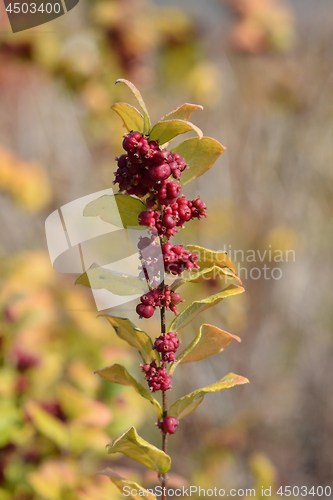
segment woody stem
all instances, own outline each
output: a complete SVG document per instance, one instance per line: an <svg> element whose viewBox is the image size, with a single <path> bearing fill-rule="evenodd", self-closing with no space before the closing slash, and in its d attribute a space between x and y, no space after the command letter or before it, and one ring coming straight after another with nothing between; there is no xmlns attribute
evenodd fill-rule
<svg viewBox="0 0 333 500"><path fill-rule="evenodd" d="M167 473L160 476L162 488L162 493L161 500L167 500ZM167 395L166 391L162 391L162 402L163 416L163 420L167 415ZM160 312L161 310L161 332L163 336L166 333L165 316L165 308L166 307L162 306ZM162 439L162 448L165 453L169 452L168 451L168 436L165 432ZM164 281L163 284L164 286Z"/></svg>

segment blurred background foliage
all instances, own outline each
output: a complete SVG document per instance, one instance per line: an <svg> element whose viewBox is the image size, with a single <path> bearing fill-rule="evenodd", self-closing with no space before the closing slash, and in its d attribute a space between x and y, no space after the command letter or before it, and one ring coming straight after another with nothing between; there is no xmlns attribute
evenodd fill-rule
<svg viewBox="0 0 333 500"><path fill-rule="evenodd" d="M12 35L2 2L0 6L0 200L1 239L0 316L1 367L0 380L0 500L88 500L120 497L106 477L93 474L106 466L149 487L157 481L154 475L135 467L125 457L107 457L104 446L131 425L137 425L141 436L159 446L160 437L150 407L128 388L114 386L96 378L92 371L115 362L124 363L133 375L140 377L138 355L119 341L103 318L98 318L90 292L74 286L75 276L55 273L47 255L43 222L53 210L82 196L113 186L114 157L120 154L123 131L119 117L109 109L114 102L132 100L125 88L113 85L117 78L129 78L140 88L154 122L184 101L205 105L205 111L197 111L194 122L207 134L221 141L228 149L208 174L185 187L187 196L201 194L210 215L207 220L190 224L180 237L185 241L216 249L226 249L240 267L246 294L228 300L195 321L193 329L181 335L185 346L204 320L243 337L242 345L231 345L225 353L195 365L180 366L176 374L172 399L215 381L231 370L249 378L252 384L206 398L196 412L182 421L175 439L170 439L173 462L170 486L192 484L204 487L247 488L259 486L332 485L333 457L332 380L332 290L329 271L332 267L333 66L332 61L333 6L331 0L218 0L177 2L134 0L82 1L68 14L52 23ZM135 302L109 312L129 317L155 338L159 320L139 321L133 311ZM216 282L189 286L182 291L187 302L219 290ZM268 250L296 251L287 262L270 262ZM243 262L237 250L258 252L254 262ZM277 266L283 277L275 280L270 273ZM265 264L269 269L266 280L262 271Z"/></svg>

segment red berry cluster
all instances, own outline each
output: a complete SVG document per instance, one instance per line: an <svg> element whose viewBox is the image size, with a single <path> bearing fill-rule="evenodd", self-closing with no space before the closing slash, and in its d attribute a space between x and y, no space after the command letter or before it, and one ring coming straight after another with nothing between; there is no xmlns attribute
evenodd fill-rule
<svg viewBox="0 0 333 500"><path fill-rule="evenodd" d="M182 171L187 167L185 160L177 153L172 153L166 149L161 150L156 141L150 141L140 133L135 130L126 135L123 141L123 148L127 153L120 156L117 160L118 169L115 173L115 183L119 184L119 190L124 191L128 194L142 197L149 193L156 195L158 199L165 200L162 204L169 204L167 200L177 198L178 184L167 179L171 176L175 179L180 179Z"/></svg>
<svg viewBox="0 0 333 500"><path fill-rule="evenodd" d="M182 245L174 245L170 243L166 243L162 245L162 249L165 271L174 275L180 274L185 270L191 270L194 268L199 268L198 263L197 265L198 256L192 253L185 250Z"/></svg>
<svg viewBox="0 0 333 500"><path fill-rule="evenodd" d="M177 315L178 313L176 305L182 302L181 296L177 293L169 290L168 286L164 286L164 289L157 288L148 292L140 297L141 303L137 306L136 310L140 317L149 318L154 314L154 310L158 307L162 307L163 306L169 309Z"/></svg>
<svg viewBox="0 0 333 500"><path fill-rule="evenodd" d="M163 215L151 209L141 212L139 216L139 224L144 225L149 227L152 234L156 234L161 237L165 236L168 239L179 231L178 227L184 227L184 223L192 219L196 218L200 219L203 216L207 217L206 210L206 206L202 201L199 196L194 200L186 200L184 194L173 203L165 207Z"/></svg>
<svg viewBox="0 0 333 500"><path fill-rule="evenodd" d="M169 332L169 333L162 335L155 340L154 347L155 350L162 354L161 360L163 363L167 362L171 363L176 361L176 357L175 355L176 351L179 347L180 341L177 336L177 332Z"/></svg>
<svg viewBox="0 0 333 500"><path fill-rule="evenodd" d="M142 370L145 374L145 379L147 380L149 387L152 392L155 392L159 390L166 391L172 387L172 380L167 371L165 367L157 367L155 360L154 360L149 364L141 365Z"/></svg>
<svg viewBox="0 0 333 500"><path fill-rule="evenodd" d="M174 434L176 431L179 424L179 420L174 417L168 416L161 421L158 421L156 424L163 434L169 433L170 434Z"/></svg>
<svg viewBox="0 0 333 500"><path fill-rule="evenodd" d="M140 252L141 266L140 277L148 282L150 291L142 295L136 309L140 317L149 318L153 315L156 308L166 308L178 315L177 306L182 300L179 294L171 290L165 285L163 272L179 276L184 270L198 269L197 256L184 249L183 245L173 245L169 241L188 220L206 218L206 206L199 197L193 200L188 200L182 195L179 180L184 169L188 168L185 160L178 154L160 148L158 143L133 130L123 138L123 147L126 153L117 158L117 169L114 183L119 185L119 190L141 198L145 197L147 208L138 215L139 224L148 228L150 237L140 238L138 245ZM157 366L156 360L141 366L151 391L166 391L172 387L172 380L167 371L165 365L176 361L176 351L179 346L179 340L175 332L169 332L155 339L154 348L160 354L162 366ZM176 418L167 416L157 424L163 434L175 432L179 423Z"/></svg>

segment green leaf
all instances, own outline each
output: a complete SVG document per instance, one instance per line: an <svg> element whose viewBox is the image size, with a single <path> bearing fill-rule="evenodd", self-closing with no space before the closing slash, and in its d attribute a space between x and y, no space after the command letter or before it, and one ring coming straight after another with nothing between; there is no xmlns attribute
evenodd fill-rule
<svg viewBox="0 0 333 500"><path fill-rule="evenodd" d="M114 83L123 83L128 86L136 98L139 103L142 110L143 110L144 116L144 122L145 126L144 129L144 134L148 135L151 129L151 124L148 112L146 106L140 93L133 83L125 79L119 79Z"/></svg>
<svg viewBox="0 0 333 500"><path fill-rule="evenodd" d="M234 339L238 342L242 342L239 337L222 330L215 326L207 324L203 324L200 329L197 335L185 350L177 357L177 361L170 367L169 373L172 374L179 363L184 364L184 363L200 361L223 351Z"/></svg>
<svg viewBox="0 0 333 500"><path fill-rule="evenodd" d="M249 383L248 379L241 376L230 373L219 381L211 385L193 392L179 399L174 403L171 406L168 412L168 415L180 419L186 416L195 410L199 406L203 399L206 393L214 392L218 392L222 390L230 388L235 386L244 384Z"/></svg>
<svg viewBox="0 0 333 500"><path fill-rule="evenodd" d="M136 277L120 273L115 272L99 266L99 265L95 263L90 266L87 272L82 274L76 281L75 284L79 284L94 289L105 289L117 295L121 296L141 294L147 291L147 283L144 281Z"/></svg>
<svg viewBox="0 0 333 500"><path fill-rule="evenodd" d="M59 420L54 417L44 410L38 405L32 401L29 401L26 406L26 410L28 414L32 420L34 425L39 432L57 444L61 448L67 448L69 444L69 433L67 427Z"/></svg>
<svg viewBox="0 0 333 500"><path fill-rule="evenodd" d="M191 304L186 308L177 316L175 318L169 327L169 331L177 331L184 327L188 324L201 312L215 305L225 298L229 296L239 294L245 291L241 286L235 285L230 285L229 287L222 291L218 293L201 300L196 301Z"/></svg>
<svg viewBox="0 0 333 500"><path fill-rule="evenodd" d="M242 285L240 278L233 273L229 268L225 267L221 268L217 266L213 266L211 267L202 269L196 272L190 274L185 278L181 278L174 281L171 287L172 290L176 290L180 286L188 282L198 283L200 282L204 282L211 279L224 278L228 277L232 278L236 280Z"/></svg>
<svg viewBox="0 0 333 500"><path fill-rule="evenodd" d="M125 341L131 346L138 349L142 358L144 362L149 364L153 359L156 359L156 353L153 348L153 344L151 338L145 332L141 330L132 323L129 319L110 316L108 315L100 315L107 319L114 329L119 338L123 339Z"/></svg>
<svg viewBox="0 0 333 500"><path fill-rule="evenodd" d="M123 495L131 499L136 500L143 497L149 500L156 500L156 496L152 493L136 483L136 482L128 480L122 477L109 468L105 469L96 473L108 476L112 482L116 485ZM123 490L125 486L129 487L124 492ZM135 490L138 494L132 494ZM141 496L139 493L140 490Z"/></svg>
<svg viewBox="0 0 333 500"><path fill-rule="evenodd" d="M201 105L197 105L188 103L185 103L180 106L171 112L161 118L159 121L162 121L174 119L188 120L194 111L199 108L199 109L203 110L203 108Z"/></svg>
<svg viewBox="0 0 333 500"><path fill-rule="evenodd" d="M149 140L159 141L159 146L171 140L175 137L181 134L191 131L195 131L200 139L203 136L202 131L196 126L190 122L185 120L175 119L170 120L166 120L158 122L152 129L149 136Z"/></svg>
<svg viewBox="0 0 333 500"><path fill-rule="evenodd" d="M229 258L226 252L220 251L213 251L197 245L188 245L184 248L188 251L198 256L198 264L201 270L208 267L217 266L223 268L228 267L237 277L237 269L236 267Z"/></svg>
<svg viewBox="0 0 333 500"><path fill-rule="evenodd" d="M144 122L144 118L142 114L134 107L126 103L122 102L120 103L116 103L111 107L121 118L128 132L133 131L138 131L141 133L143 132Z"/></svg>
<svg viewBox="0 0 333 500"><path fill-rule="evenodd" d="M180 182L181 184L185 184L204 174L208 170L209 170L218 158L225 150L224 146L214 139L207 137L197 138L195 137L184 140L170 151L179 153L185 160L189 167L189 168L183 171Z"/></svg>
<svg viewBox="0 0 333 500"><path fill-rule="evenodd" d="M121 436L114 441L107 445L107 451L109 454L119 452L151 469L156 471L160 474L165 474L170 470L171 464L171 460L169 456L161 450L157 448L141 438L137 433L135 428L131 427Z"/></svg>
<svg viewBox="0 0 333 500"><path fill-rule="evenodd" d="M153 405L159 419L163 418L162 417L162 410L160 405L155 399L150 392L146 389L131 376L123 365L115 364L114 365L104 368L98 370L94 372L106 380L110 382L120 384L120 385L131 386L144 398L146 399Z"/></svg>
<svg viewBox="0 0 333 500"><path fill-rule="evenodd" d="M130 228L138 230L146 229L144 227L139 225L138 217L141 212L147 209L147 205L137 198L119 193L114 195L104 195L88 203L84 209L83 214L86 217L94 217L99 216L104 221L119 227Z"/></svg>

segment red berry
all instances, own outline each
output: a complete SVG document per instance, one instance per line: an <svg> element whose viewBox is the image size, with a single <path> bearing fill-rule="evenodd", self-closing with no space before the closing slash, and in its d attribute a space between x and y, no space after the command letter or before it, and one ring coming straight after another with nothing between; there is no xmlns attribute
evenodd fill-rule
<svg viewBox="0 0 333 500"><path fill-rule="evenodd" d="M140 297L142 304L147 305L154 305L154 297L149 293L146 294Z"/></svg>
<svg viewBox="0 0 333 500"><path fill-rule="evenodd" d="M182 196L181 197L177 199L177 204L180 205L186 205L186 206L188 205L188 201L186 199L184 195Z"/></svg>
<svg viewBox="0 0 333 500"><path fill-rule="evenodd" d="M171 303L174 305L176 305L180 303L181 301L182 303L182 299L180 295L181 294L179 294L175 292L174 292L172 293L171 294Z"/></svg>
<svg viewBox="0 0 333 500"><path fill-rule="evenodd" d="M147 305L140 303L142 304L138 304L136 308L136 312L140 315L139 316L147 319L153 316L154 312L154 307L151 305Z"/></svg>
<svg viewBox="0 0 333 500"><path fill-rule="evenodd" d="M171 243L166 243L162 245L162 250L163 254L169 253L172 250L173 246Z"/></svg>
<svg viewBox="0 0 333 500"><path fill-rule="evenodd" d="M179 420L174 417L168 416L164 418L162 423L164 432L166 433L173 434L175 433L179 424Z"/></svg>
<svg viewBox="0 0 333 500"><path fill-rule="evenodd" d="M165 198L159 198L159 201L160 205L164 206L169 205L174 201L174 198L169 198L163 197Z"/></svg>
<svg viewBox="0 0 333 500"><path fill-rule="evenodd" d="M168 197L173 198L177 198L181 191L181 186L176 182L172 181L167 184L167 189Z"/></svg>
<svg viewBox="0 0 333 500"><path fill-rule="evenodd" d="M126 151L131 152L136 148L139 142L142 138L142 135L138 132L133 131L126 135L123 141L123 147Z"/></svg>
<svg viewBox="0 0 333 500"><path fill-rule="evenodd" d="M178 230L174 229L168 229L165 234L167 238L169 238L173 237L176 232L178 232Z"/></svg>
<svg viewBox="0 0 333 500"><path fill-rule="evenodd" d="M161 383L160 388L163 391L165 391L171 388L172 386L172 381L171 377L166 376Z"/></svg>
<svg viewBox="0 0 333 500"><path fill-rule="evenodd" d="M153 158L154 163L156 164L160 164L166 161L168 158L170 154L171 153L167 150L162 150L156 152Z"/></svg>
<svg viewBox="0 0 333 500"><path fill-rule="evenodd" d="M124 154L122 155L118 158L116 158L118 166L118 167L123 168L121 167L126 167L127 163L127 155Z"/></svg>
<svg viewBox="0 0 333 500"><path fill-rule="evenodd" d="M150 177L155 181L162 181L166 179L170 176L171 172L169 165L165 163L161 163L163 164L154 165L150 167L149 172Z"/></svg>
<svg viewBox="0 0 333 500"><path fill-rule="evenodd" d="M140 237L139 241L137 245L140 250L142 250L148 246L152 243L152 240L150 238L146 237Z"/></svg>
<svg viewBox="0 0 333 500"><path fill-rule="evenodd" d="M180 205L179 207L179 211L178 211L180 219L185 221L189 221L190 220L192 215L191 210L187 205Z"/></svg>
<svg viewBox="0 0 333 500"><path fill-rule="evenodd" d="M139 223L140 225L144 225L152 227L156 224L155 223L154 212L150 210L146 210L146 211L141 212L138 217Z"/></svg>
<svg viewBox="0 0 333 500"><path fill-rule="evenodd" d="M173 171L172 174L175 179L179 180L181 176L181 171L178 169L177 169Z"/></svg>
<svg viewBox="0 0 333 500"><path fill-rule="evenodd" d="M168 229L171 229L175 227L177 222L175 218L171 215L167 215L169 214L165 215L164 216L162 220L163 225Z"/></svg>
<svg viewBox="0 0 333 500"><path fill-rule="evenodd" d="M149 144L148 142L150 149L154 150L158 150L159 146L157 141L149 141Z"/></svg>
<svg viewBox="0 0 333 500"><path fill-rule="evenodd" d="M184 249L183 248L181 245L173 245L173 251L176 255L180 256L183 252Z"/></svg>

